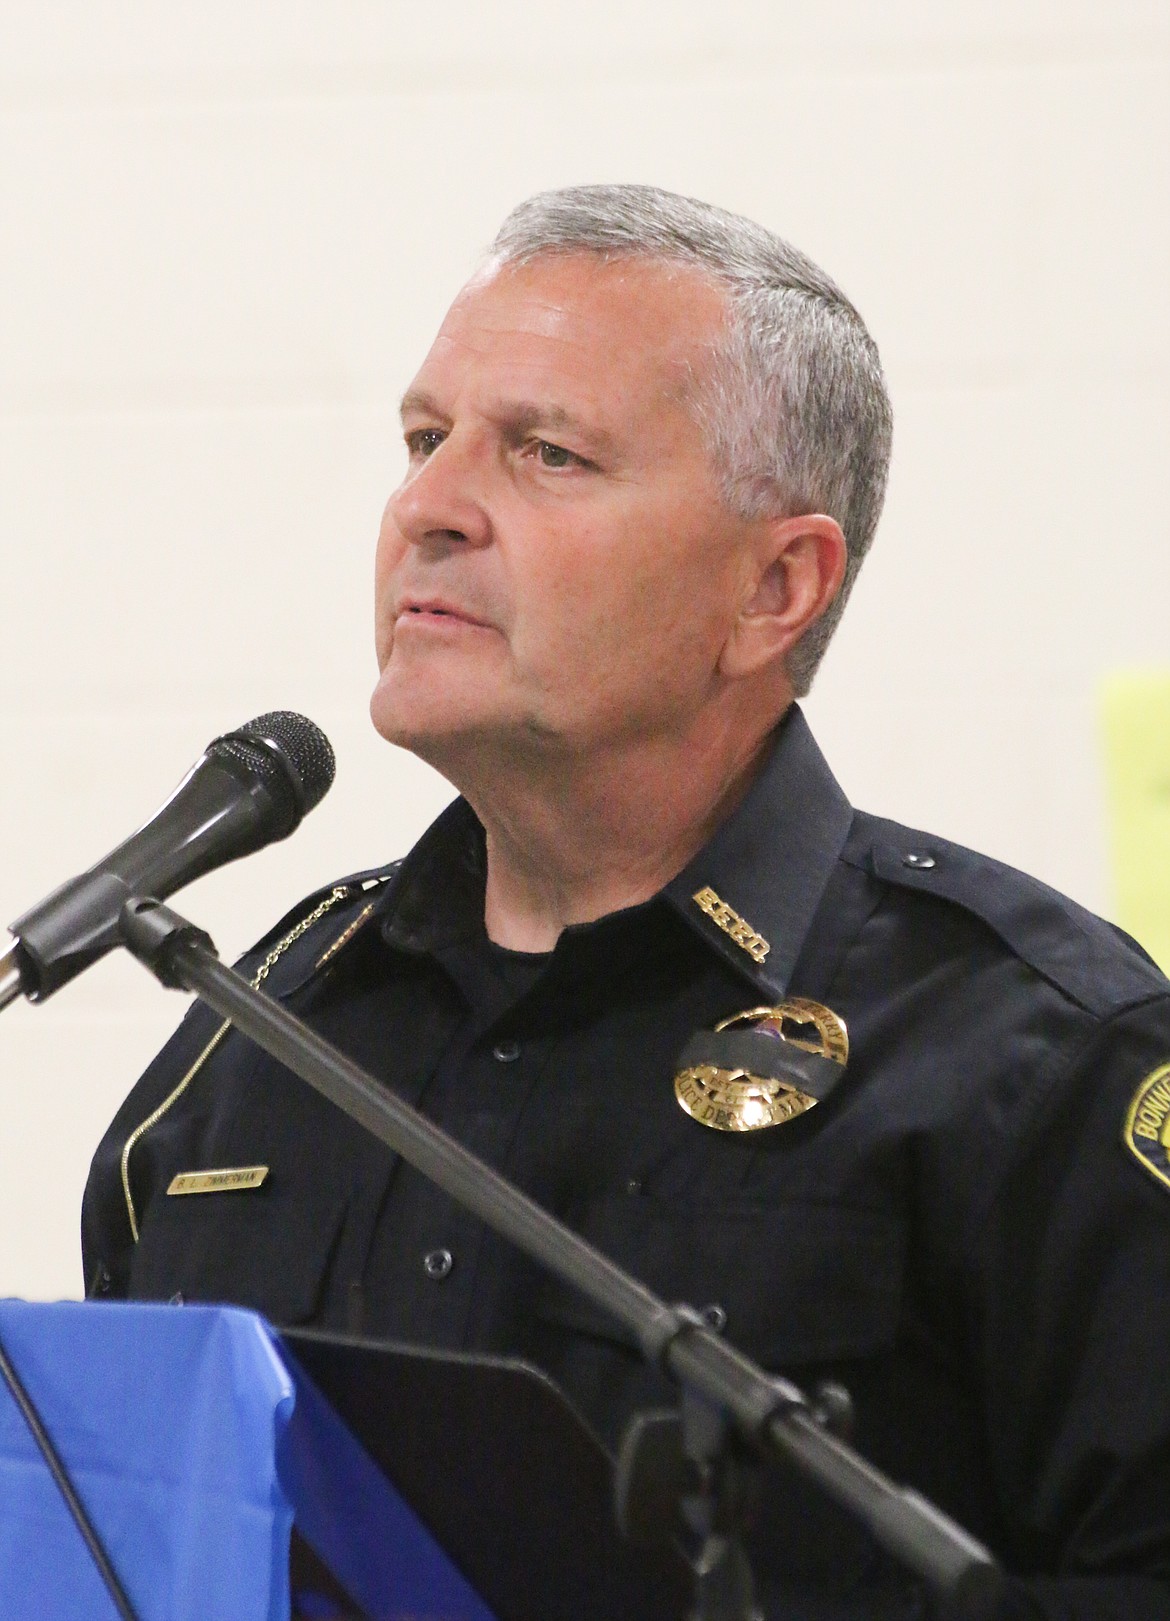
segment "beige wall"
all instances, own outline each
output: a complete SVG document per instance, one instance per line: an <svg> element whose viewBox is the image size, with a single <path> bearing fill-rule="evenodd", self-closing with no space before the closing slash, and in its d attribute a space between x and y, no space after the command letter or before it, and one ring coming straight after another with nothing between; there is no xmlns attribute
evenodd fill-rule
<svg viewBox="0 0 1170 1621"><path fill-rule="evenodd" d="M444 0L444 4L0 1L0 737L0 912L6 920L119 839L150 812L212 735L270 706L304 709L332 735L340 761L335 791L292 841L192 889L184 905L234 953L305 891L341 871L400 853L444 800L444 784L373 738L364 715L373 670L367 594L376 517L401 465L393 407L448 300L509 205L538 187L600 179L650 180L743 210L788 235L839 277L882 345L899 419L886 520L809 711L847 789L862 804L987 849L1108 910L1093 690L1108 666L1170 657L1170 572L1165 489L1170 408L1170 7L1165 0L848 0L610 3ZM75 1219L89 1153L126 1087L183 1009L128 960L110 960L43 1008L12 1007L0 1026L0 1291L41 1297L80 1292Z"/></svg>

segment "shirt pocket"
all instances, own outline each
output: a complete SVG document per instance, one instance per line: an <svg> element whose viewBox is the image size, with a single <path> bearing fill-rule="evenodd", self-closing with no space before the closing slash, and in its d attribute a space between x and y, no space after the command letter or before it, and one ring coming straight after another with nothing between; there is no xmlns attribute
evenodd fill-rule
<svg viewBox="0 0 1170 1621"><path fill-rule="evenodd" d="M582 1235L667 1302L694 1305L738 1347L770 1369L843 1362L881 1354L894 1344L901 1304L905 1249L905 1222L889 1211L798 1201L761 1205L679 1203L648 1197L615 1195L592 1203L585 1212ZM536 1302L538 1319L584 1334L613 1339L629 1339L612 1317L559 1281L548 1282Z"/></svg>
<svg viewBox="0 0 1170 1621"><path fill-rule="evenodd" d="M150 1205L131 1263L129 1295L133 1298L228 1303L256 1310L277 1325L296 1325L312 1320L318 1311L347 1204L345 1196L285 1199L267 1190L159 1198Z"/></svg>
<svg viewBox="0 0 1170 1621"><path fill-rule="evenodd" d="M577 1224L589 1240L667 1302L694 1305L740 1349L772 1373L784 1374L809 1391L822 1376L840 1379L854 1396L872 1382L879 1388L896 1352L905 1271L906 1227L894 1212L811 1201L699 1203L616 1195L590 1204ZM776 1459L767 1468L748 1541L765 1614L918 1617L922 1612L909 1580L890 1567L861 1525L794 1467ZM644 1361L634 1344L612 1317L557 1281L542 1288L530 1347L613 1454L634 1411L674 1406L678 1392L667 1377ZM893 1609L879 1601L888 1588Z"/></svg>

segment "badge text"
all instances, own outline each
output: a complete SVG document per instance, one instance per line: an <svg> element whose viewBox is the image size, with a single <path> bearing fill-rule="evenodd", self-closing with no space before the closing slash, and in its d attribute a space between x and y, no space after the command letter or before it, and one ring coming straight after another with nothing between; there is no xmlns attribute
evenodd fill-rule
<svg viewBox="0 0 1170 1621"><path fill-rule="evenodd" d="M704 887L694 894L693 900L715 923L727 935L757 963L762 963L770 950L769 942L709 887Z"/></svg>

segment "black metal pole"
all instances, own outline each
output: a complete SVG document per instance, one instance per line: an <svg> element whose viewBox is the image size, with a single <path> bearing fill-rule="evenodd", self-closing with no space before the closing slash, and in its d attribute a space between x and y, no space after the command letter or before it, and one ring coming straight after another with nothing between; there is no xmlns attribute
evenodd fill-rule
<svg viewBox="0 0 1170 1621"><path fill-rule="evenodd" d="M677 1382L723 1411L743 1438L790 1460L865 1524L875 1540L923 1578L950 1615L978 1621L989 1615L1000 1585L1000 1571L989 1551L920 1495L889 1480L840 1439L828 1434L797 1387L771 1376L704 1325L694 1309L667 1304L293 1016L220 961L208 936L165 906L149 900L126 903L120 930L129 949L166 985L190 991L420 1171L455 1200L631 1330L648 1358L664 1366Z"/></svg>

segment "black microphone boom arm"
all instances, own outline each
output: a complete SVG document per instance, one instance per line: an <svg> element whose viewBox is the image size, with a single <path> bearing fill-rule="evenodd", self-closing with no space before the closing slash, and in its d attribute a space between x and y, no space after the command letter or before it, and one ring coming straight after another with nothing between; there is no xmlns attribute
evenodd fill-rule
<svg viewBox="0 0 1170 1621"><path fill-rule="evenodd" d="M686 1394L721 1416L752 1450L788 1459L865 1524L876 1541L925 1580L948 1619L982 1621L993 1614L1003 1578L990 1552L927 1500L887 1478L827 1428L803 1393L788 1381L771 1376L707 1326L693 1308L668 1304L288 1012L219 960L209 936L167 908L150 900L131 900L121 917L123 942L166 986L188 990L397 1153L461 1205L596 1304L631 1332L647 1359L663 1367Z"/></svg>

